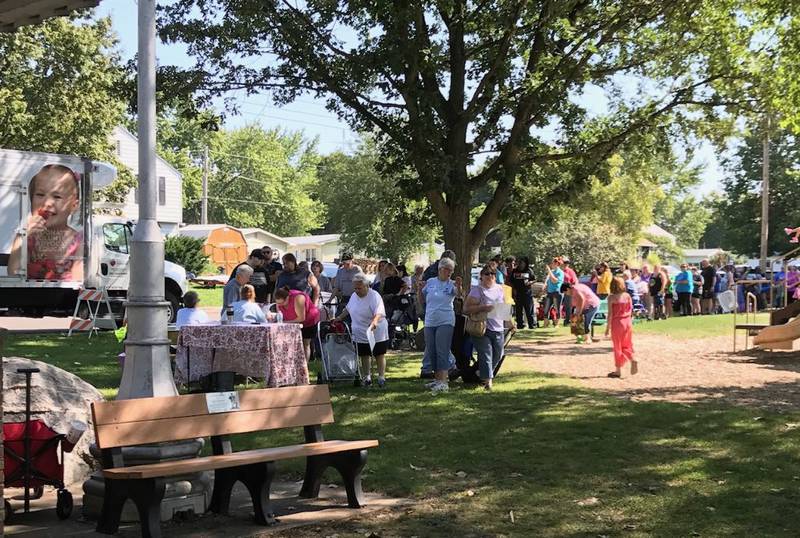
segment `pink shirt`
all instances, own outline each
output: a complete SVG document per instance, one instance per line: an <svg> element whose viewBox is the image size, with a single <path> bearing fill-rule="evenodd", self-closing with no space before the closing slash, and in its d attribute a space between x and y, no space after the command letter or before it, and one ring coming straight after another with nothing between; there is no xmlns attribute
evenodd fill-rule
<svg viewBox="0 0 800 538"><path fill-rule="evenodd" d="M295 308L295 298L299 295L305 296L305 319L303 323L303 327L309 327L315 325L319 322L320 313L317 307L306 293L295 290L290 290L288 299L283 305L278 307L283 316L284 321L292 321L297 319Z"/></svg>
<svg viewBox="0 0 800 538"><path fill-rule="evenodd" d="M576 272L570 267L568 266L563 268L564 276L564 282L572 284L578 283L578 278Z"/></svg>
<svg viewBox="0 0 800 538"><path fill-rule="evenodd" d="M587 286L581 283L577 283L572 286L572 293L580 295L583 300L583 309L585 310L593 307L595 308L599 307L600 301L599 297Z"/></svg>

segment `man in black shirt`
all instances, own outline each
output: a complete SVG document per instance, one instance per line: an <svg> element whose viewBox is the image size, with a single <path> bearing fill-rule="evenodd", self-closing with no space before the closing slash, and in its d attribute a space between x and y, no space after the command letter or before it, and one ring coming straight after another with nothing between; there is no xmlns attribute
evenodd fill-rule
<svg viewBox="0 0 800 538"><path fill-rule="evenodd" d="M713 265L710 264L709 261L705 259L701 261L701 275L703 280L701 301L702 299L702 314L709 314L713 312L714 304L714 292L716 281L716 270Z"/></svg>
<svg viewBox="0 0 800 538"><path fill-rule="evenodd" d="M264 268L267 278L267 291L270 301L274 292L278 274L283 270L282 264L275 259L277 252L273 250L270 246L264 245L261 250L265 259Z"/></svg>
<svg viewBox="0 0 800 538"><path fill-rule="evenodd" d="M260 249L254 249L250 254L247 260L237 265L232 272L230 279L235 279L237 269L241 266L246 264L253 268L253 273L250 278L249 283L254 287L256 295L256 302L265 303L267 299L267 288L268 284L267 277L264 266L264 257Z"/></svg>

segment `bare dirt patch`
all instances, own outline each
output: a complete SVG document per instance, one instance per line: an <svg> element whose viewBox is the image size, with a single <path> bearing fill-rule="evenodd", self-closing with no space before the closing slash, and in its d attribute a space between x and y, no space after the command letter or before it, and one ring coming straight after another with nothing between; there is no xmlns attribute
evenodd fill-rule
<svg viewBox="0 0 800 538"><path fill-rule="evenodd" d="M633 400L665 400L684 403L712 400L747 406L793 411L800 409L800 352L770 352L759 350L738 351L734 354L732 336L697 339L675 339L667 335L635 335L634 344L640 372L632 377L626 365L622 379L607 378L607 374L613 370L613 358L610 339L587 345L575 344L573 338L563 337L542 342L513 341L509 348L509 353L521 358L527 366L537 371L568 376L578 380L583 386L604 391Z"/></svg>

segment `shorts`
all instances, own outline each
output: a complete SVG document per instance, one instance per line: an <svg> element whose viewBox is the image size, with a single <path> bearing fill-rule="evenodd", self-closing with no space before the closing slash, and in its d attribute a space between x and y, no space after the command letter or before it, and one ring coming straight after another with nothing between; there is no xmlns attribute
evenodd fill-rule
<svg viewBox="0 0 800 538"><path fill-rule="evenodd" d="M695 299L699 299L701 298L701 294L698 292L692 292L691 295L691 297Z"/></svg>
<svg viewBox="0 0 800 538"><path fill-rule="evenodd" d="M377 356L385 355L388 350L388 340L380 342L376 342L374 349L370 351L370 347L368 343L357 343L358 357Z"/></svg>
<svg viewBox="0 0 800 538"><path fill-rule="evenodd" d="M317 324L306 327L301 328L302 339L306 340L314 338L317 334Z"/></svg>
<svg viewBox="0 0 800 538"><path fill-rule="evenodd" d="M657 306L664 306L664 295L662 294L658 294L654 296L653 297L654 305Z"/></svg>
<svg viewBox="0 0 800 538"><path fill-rule="evenodd" d="M705 299L714 299L714 294L713 289L703 289L702 292L702 298Z"/></svg>

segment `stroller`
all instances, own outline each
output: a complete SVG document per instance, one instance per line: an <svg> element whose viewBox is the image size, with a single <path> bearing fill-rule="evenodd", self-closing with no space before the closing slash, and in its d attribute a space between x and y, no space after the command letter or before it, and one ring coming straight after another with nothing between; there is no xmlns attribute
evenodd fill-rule
<svg viewBox="0 0 800 538"><path fill-rule="evenodd" d="M413 350L417 348L416 343L416 334L411 328L416 319L416 307L413 293L404 295L396 296L387 301L387 313L390 339L390 348L394 350Z"/></svg>
<svg viewBox="0 0 800 538"><path fill-rule="evenodd" d="M57 433L40 420L30 420L30 405L31 375L40 371L36 368L23 368L16 371L26 375L26 422L18 423L3 422L5 474L5 488L24 488L24 514L30 511L30 500L40 498L43 494L43 486L54 486L57 490L56 516L60 519L67 519L71 515L73 507L73 498L71 493L65 488L63 478L64 453L73 451L74 444L69 442L66 435ZM10 502L4 499L5 516L4 522L9 523L13 515L13 511Z"/></svg>
<svg viewBox="0 0 800 538"><path fill-rule="evenodd" d="M318 338L322 367L317 379L317 383L330 383L338 381L352 381L355 386L359 386L361 380L358 355L356 345L349 328L346 324L336 321L320 321L318 325Z"/></svg>

